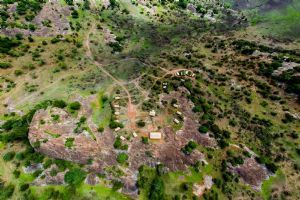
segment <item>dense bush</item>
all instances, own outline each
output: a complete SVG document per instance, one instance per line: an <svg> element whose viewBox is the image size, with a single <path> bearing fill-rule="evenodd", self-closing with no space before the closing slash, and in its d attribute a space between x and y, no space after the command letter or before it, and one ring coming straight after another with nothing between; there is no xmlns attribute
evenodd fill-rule
<svg viewBox="0 0 300 200"><path fill-rule="evenodd" d="M187 7L188 1L186 0L179 0L178 2L178 6L183 9L186 9Z"/></svg>
<svg viewBox="0 0 300 200"><path fill-rule="evenodd" d="M15 39L10 38L6 37L1 37L0 35L0 53L7 53L5 54L9 53L10 50L14 48L19 46L21 43L21 42Z"/></svg>
<svg viewBox="0 0 300 200"><path fill-rule="evenodd" d="M7 162L7 161L11 161L14 157L15 156L15 152L13 151L9 151L11 152L7 152L3 157L3 160Z"/></svg>
<svg viewBox="0 0 300 200"><path fill-rule="evenodd" d="M114 129L118 127L122 128L125 126L121 123L117 122L113 120L111 120L109 126L111 129Z"/></svg>
<svg viewBox="0 0 300 200"><path fill-rule="evenodd" d="M207 126L203 125L199 127L199 132L202 133L207 133L209 129L208 128Z"/></svg>
<svg viewBox="0 0 300 200"><path fill-rule="evenodd" d="M71 14L72 18L76 18L74 19L79 18L79 14L77 10L73 10Z"/></svg>
<svg viewBox="0 0 300 200"><path fill-rule="evenodd" d="M64 181L68 184L73 186L77 186L81 184L84 180L86 177L86 172L85 172L79 168L75 168L70 170L65 174L64 179Z"/></svg>
<svg viewBox="0 0 300 200"><path fill-rule="evenodd" d="M5 199L10 199L14 192L15 188L15 186L11 184L7 186L3 186L5 185L2 183L0 185L0 199L7 200Z"/></svg>
<svg viewBox="0 0 300 200"><path fill-rule="evenodd" d="M24 191L28 189L29 188L29 184L25 183L26 184L22 184L20 187L20 191Z"/></svg>
<svg viewBox="0 0 300 200"><path fill-rule="evenodd" d="M67 104L65 101L61 100L53 100L52 106L55 107L60 108L64 108L68 105Z"/></svg>
<svg viewBox="0 0 300 200"><path fill-rule="evenodd" d="M149 141L148 137L142 137L142 143L144 144L148 144L149 142Z"/></svg>
<svg viewBox="0 0 300 200"><path fill-rule="evenodd" d="M163 200L164 198L164 184L163 180L159 177L156 177L152 182L150 188L149 196L149 200Z"/></svg>
<svg viewBox="0 0 300 200"><path fill-rule="evenodd" d="M11 67L13 66L9 63L4 62L0 62L0 69L6 69Z"/></svg>
<svg viewBox="0 0 300 200"><path fill-rule="evenodd" d="M119 138L121 137L117 137L113 145L114 147L114 148L123 150L127 150L128 149L128 145L127 144L123 145L122 142L123 141Z"/></svg>
<svg viewBox="0 0 300 200"><path fill-rule="evenodd" d="M42 9L42 4L46 1L42 0L30 0L32 1L24 0L20 0L17 5L17 13L21 15L25 15L28 11L30 11L34 13L36 13ZM32 18L33 20L33 17Z"/></svg>
<svg viewBox="0 0 300 200"><path fill-rule="evenodd" d="M79 110L81 108L81 104L80 103L76 101L77 102L73 102L69 104L69 108L72 110Z"/></svg>
<svg viewBox="0 0 300 200"><path fill-rule="evenodd" d="M33 117L33 116L37 110L41 109L45 109L49 106L51 106L53 102L49 100L46 100L35 106L26 114L21 117L17 117L13 119L8 120L0 127L5 130L5 133L1 134L1 138L0 136L1 141L6 142L4 143L11 142L17 140L21 140L28 141L27 134L28 136L29 126Z"/></svg>
<svg viewBox="0 0 300 200"><path fill-rule="evenodd" d="M109 45L113 50L112 52L120 52L124 49L123 48L120 44L119 42L110 42Z"/></svg>
<svg viewBox="0 0 300 200"><path fill-rule="evenodd" d="M123 187L123 183L120 181L114 180L112 181L113 185L112 189L115 191L116 191Z"/></svg>
<svg viewBox="0 0 300 200"><path fill-rule="evenodd" d="M139 120L139 122L138 120L136 124L139 125L137 126L141 128L145 126L145 122L143 120Z"/></svg>
<svg viewBox="0 0 300 200"><path fill-rule="evenodd" d="M125 153L119 153L117 156L117 162L121 164L124 164L128 159L129 158L127 154Z"/></svg>
<svg viewBox="0 0 300 200"><path fill-rule="evenodd" d="M65 0L65 2L69 5L73 5L74 1L73 3L73 0Z"/></svg>
<svg viewBox="0 0 300 200"><path fill-rule="evenodd" d="M197 143L193 141L189 141L188 144L185 145L182 149L183 153L187 154L185 155L190 155L197 146Z"/></svg>

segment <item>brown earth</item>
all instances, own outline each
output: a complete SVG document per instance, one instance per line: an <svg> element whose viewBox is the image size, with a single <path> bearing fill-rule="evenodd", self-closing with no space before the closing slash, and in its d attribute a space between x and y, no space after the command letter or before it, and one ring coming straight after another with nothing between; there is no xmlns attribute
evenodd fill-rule
<svg viewBox="0 0 300 200"><path fill-rule="evenodd" d="M85 98L77 97L71 98L75 101L79 101L82 106L77 116L69 114L67 111L57 108L49 108L45 110L40 110L36 112L30 125L29 138L30 143L34 146L38 140L41 146L35 148L37 151L54 158L62 159L72 161L77 163L86 164L86 169L92 173L102 173L106 174L106 170L113 166L119 166L125 175L118 178L124 183L123 192L128 194L135 195L137 191L135 183L137 179L138 169L141 165L147 165L153 167L158 163L162 163L171 171L186 170L187 167L204 158L203 154L196 150L190 155L186 155L180 150L191 140L197 141L201 145L213 147L216 145L215 141L207 135L200 134L198 131L199 124L196 114L192 112L193 104L187 99L186 95L188 91L181 87L178 91L162 96L163 100L170 100L175 97L178 101L179 109L184 115L184 123L181 131L176 131L167 124L162 122L160 130L164 138L160 141L150 141L149 144L143 144L140 137L132 138L121 143L128 145L128 150L123 151L128 153L129 157L127 168L117 163L116 158L120 150L114 149L113 145L117 134L113 134L111 130L105 130L104 133L99 133L93 128L93 124L91 120L92 112L90 105L94 98L93 96ZM87 127L89 131L85 130L75 131L78 123L81 116L86 116L87 120L82 126ZM70 148L65 145L67 138L74 138L73 146ZM92 184L96 183L92 175L86 181ZM48 183L57 182L61 184L59 176L57 180L50 179ZM107 179L115 179L108 171ZM53 120L53 115L59 115L59 120ZM92 158L93 161L91 165L87 165ZM128 131L132 131L129 125ZM131 124L131 122L126 123Z"/></svg>
<svg viewBox="0 0 300 200"><path fill-rule="evenodd" d="M268 178L268 172L266 168L262 165L256 162L254 158L247 158L244 162L244 164L240 166L233 168L233 171L238 174L242 178L244 182L252 186L253 188L258 189L259 189L263 181Z"/></svg>
<svg viewBox="0 0 300 200"><path fill-rule="evenodd" d="M182 87L180 87L177 91L173 91L169 94L162 97L161 100L166 101L170 101L173 99L177 99L177 100L179 107L179 111L183 113L184 118L184 122L183 126L182 131L178 133L178 136L180 136L187 139L196 141L199 144L206 146L212 147L216 146L216 142L215 142L214 138L209 137L207 134L200 134L198 130L198 129L200 125L198 119L199 118L197 114L192 111L193 105L194 107L193 103L188 100L186 96L189 92L188 90Z"/></svg>
<svg viewBox="0 0 300 200"><path fill-rule="evenodd" d="M96 140L95 140L84 131L80 133L74 133L78 122L79 121L75 119L68 113L62 109L54 108L44 110L39 110L34 116L30 127L29 140L32 145L37 141L40 141L40 147L35 149L39 152L55 158L63 159L83 164L87 164L90 159L93 159L93 167L98 170L102 170L105 164L112 165L116 163L115 158L115 154L111 147L112 147L114 140L114 136L108 130L101 134L94 133ZM74 138L73 147L68 149L64 144L67 138ZM60 115L59 122L53 122L50 115ZM42 120L46 122L43 124L39 123Z"/></svg>
<svg viewBox="0 0 300 200"><path fill-rule="evenodd" d="M26 36L32 35L46 37L50 37L58 35L62 35L69 34L70 32L70 26L67 17L70 16L71 11L69 7L67 6L63 6L57 1L53 1L51 2L47 2L39 13L32 21L33 24L38 28L34 31L27 30L18 28L8 28L0 29L0 33L1 33L8 36L13 36L19 33L20 33ZM47 20L51 21L50 22L50 26L49 27L42 24ZM14 12L15 7L13 5L10 9L10 11Z"/></svg>

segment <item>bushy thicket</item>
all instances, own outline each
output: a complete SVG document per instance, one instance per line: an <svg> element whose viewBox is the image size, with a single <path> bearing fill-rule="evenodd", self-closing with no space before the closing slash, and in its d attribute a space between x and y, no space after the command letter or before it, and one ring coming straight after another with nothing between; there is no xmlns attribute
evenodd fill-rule
<svg viewBox="0 0 300 200"><path fill-rule="evenodd" d="M0 136L1 141L6 142L4 143L11 142L12 142L16 140L25 140L27 141L28 132L29 130L29 126L36 111L40 109L46 109L48 106L52 106L62 108L66 106L65 102L61 100L46 100L35 106L26 114L21 117L17 117L12 119L7 120L1 127L4 130Z"/></svg>

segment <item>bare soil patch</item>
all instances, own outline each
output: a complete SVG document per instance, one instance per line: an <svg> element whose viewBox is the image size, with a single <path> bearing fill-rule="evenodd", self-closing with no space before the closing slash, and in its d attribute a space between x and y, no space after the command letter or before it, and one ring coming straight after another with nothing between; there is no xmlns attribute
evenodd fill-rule
<svg viewBox="0 0 300 200"><path fill-rule="evenodd" d="M260 189L261 185L264 180L268 178L268 172L265 166L262 165L256 162L254 158L249 158L245 160L243 165L233 168L233 171L239 175L240 175L244 182L250 185L254 188L256 189Z"/></svg>

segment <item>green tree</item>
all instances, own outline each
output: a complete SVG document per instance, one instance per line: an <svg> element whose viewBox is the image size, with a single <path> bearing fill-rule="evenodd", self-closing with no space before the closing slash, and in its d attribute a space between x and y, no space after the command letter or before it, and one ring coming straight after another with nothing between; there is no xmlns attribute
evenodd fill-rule
<svg viewBox="0 0 300 200"><path fill-rule="evenodd" d="M86 177L86 172L82 170L79 168L75 168L70 170L65 174L64 178L65 182L69 184L70 185L77 186L81 184L84 180Z"/></svg>
<svg viewBox="0 0 300 200"><path fill-rule="evenodd" d="M121 164L125 163L128 159L129 158L127 154L125 153L119 153L117 157L117 162Z"/></svg>
<svg viewBox="0 0 300 200"><path fill-rule="evenodd" d="M160 177L157 177L152 181L149 194L149 200L161 200L165 199L164 196L164 183Z"/></svg>
<svg viewBox="0 0 300 200"><path fill-rule="evenodd" d="M69 108L72 110L79 110L81 108L81 104L80 103L76 101L77 102L73 102L69 104Z"/></svg>

